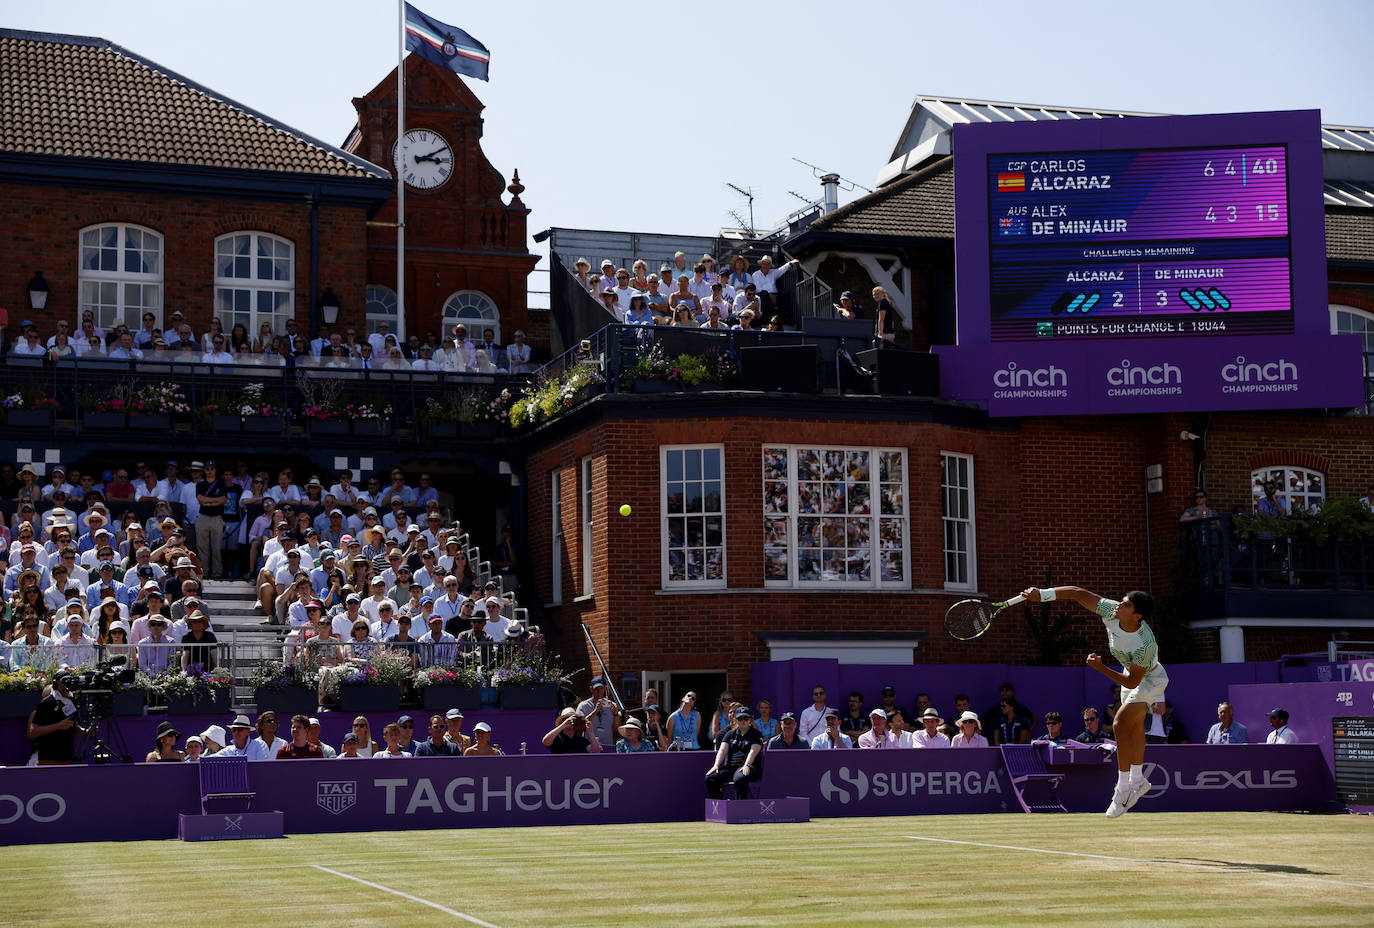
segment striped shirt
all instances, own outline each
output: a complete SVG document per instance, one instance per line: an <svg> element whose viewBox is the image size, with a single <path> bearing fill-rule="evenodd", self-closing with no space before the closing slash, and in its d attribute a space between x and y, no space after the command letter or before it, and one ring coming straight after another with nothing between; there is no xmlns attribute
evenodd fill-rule
<svg viewBox="0 0 1374 928"><path fill-rule="evenodd" d="M1144 667L1148 672L1154 669L1158 662L1158 646L1153 632L1142 619L1136 632L1127 632L1121 629L1120 624L1113 616L1113 612L1119 601L1102 598L1099 602L1096 610L1108 632L1110 653L1120 662L1123 669L1133 665Z"/></svg>

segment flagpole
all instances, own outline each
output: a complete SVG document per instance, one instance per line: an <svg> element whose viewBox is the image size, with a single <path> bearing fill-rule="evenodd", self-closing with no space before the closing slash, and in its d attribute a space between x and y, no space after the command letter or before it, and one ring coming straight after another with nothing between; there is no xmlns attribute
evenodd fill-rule
<svg viewBox="0 0 1374 928"><path fill-rule="evenodd" d="M397 69L398 83L397 98L398 102L396 179L397 183L397 267L396 271L397 321L395 332L398 345L404 345L406 341L405 260L405 224L404 201L405 187L404 178L406 161L405 142L405 105L406 97L404 68L405 42L405 0L398 0L398 65Z"/></svg>

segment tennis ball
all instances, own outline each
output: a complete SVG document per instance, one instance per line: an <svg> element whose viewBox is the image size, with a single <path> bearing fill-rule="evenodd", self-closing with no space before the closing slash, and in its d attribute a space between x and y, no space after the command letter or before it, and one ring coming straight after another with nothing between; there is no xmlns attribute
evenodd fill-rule
<svg viewBox="0 0 1374 928"><path fill-rule="evenodd" d="M628 517L632 511L632 507L628 504L622 504L619 508L619 513L624 517Z"/></svg>

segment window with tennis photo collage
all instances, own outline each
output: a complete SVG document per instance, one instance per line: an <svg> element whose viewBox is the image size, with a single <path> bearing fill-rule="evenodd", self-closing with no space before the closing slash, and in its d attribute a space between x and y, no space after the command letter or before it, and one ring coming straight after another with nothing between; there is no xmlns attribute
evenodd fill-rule
<svg viewBox="0 0 1374 928"><path fill-rule="evenodd" d="M771 586L801 586L908 587L910 583L908 552L908 509L905 499L906 452L899 449L766 446L762 450L765 583Z"/></svg>
<svg viewBox="0 0 1374 928"><path fill-rule="evenodd" d="M681 447L661 447L663 534L663 584L676 586L723 587L726 581L725 572L723 474L723 445Z"/></svg>

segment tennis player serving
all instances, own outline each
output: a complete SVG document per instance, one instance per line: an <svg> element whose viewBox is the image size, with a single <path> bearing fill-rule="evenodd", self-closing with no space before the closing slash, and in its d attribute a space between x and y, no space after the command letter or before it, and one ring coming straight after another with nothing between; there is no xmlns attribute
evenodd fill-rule
<svg viewBox="0 0 1374 928"><path fill-rule="evenodd" d="M1029 602L1047 602L1059 599L1071 600L1100 616L1107 630L1109 652L1121 663L1122 671L1111 670L1097 653L1089 654L1086 661L1089 666L1121 687L1121 705L1115 717L1113 730L1117 744L1118 780L1105 816L1114 819L1132 808L1151 788L1143 773L1143 761L1146 742L1144 722L1152 705L1163 698L1168 679L1165 669L1158 661L1158 648L1154 634L1144 620L1152 613L1153 598L1145 592L1132 591L1119 601L1109 600L1078 587L1064 586L1044 589L1029 588L1022 594Z"/></svg>

